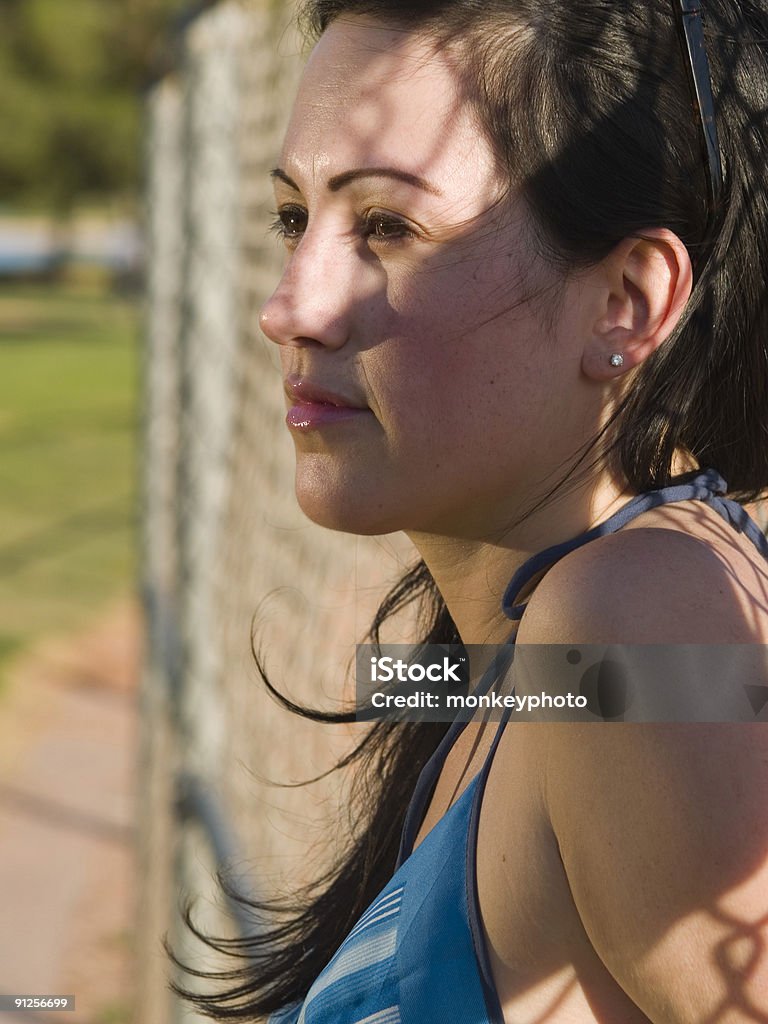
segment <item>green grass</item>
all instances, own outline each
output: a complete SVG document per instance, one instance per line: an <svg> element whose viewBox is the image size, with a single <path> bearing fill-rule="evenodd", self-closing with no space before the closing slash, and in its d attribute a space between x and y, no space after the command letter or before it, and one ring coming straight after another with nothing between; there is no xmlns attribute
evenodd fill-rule
<svg viewBox="0 0 768 1024"><path fill-rule="evenodd" d="M104 602L132 588L135 560L135 495L138 316L136 305L93 288L0 285L0 673L9 656L49 633L73 630L84 624Z"/></svg>
<svg viewBox="0 0 768 1024"><path fill-rule="evenodd" d="M134 1018L134 1007L131 1001L115 1001L99 1008L95 1016L96 1024L129 1024Z"/></svg>

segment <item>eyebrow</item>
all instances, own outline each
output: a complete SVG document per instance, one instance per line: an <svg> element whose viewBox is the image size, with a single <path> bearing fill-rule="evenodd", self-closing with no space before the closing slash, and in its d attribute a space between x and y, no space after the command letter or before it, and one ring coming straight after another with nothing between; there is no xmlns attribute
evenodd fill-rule
<svg viewBox="0 0 768 1024"><path fill-rule="evenodd" d="M395 168L385 167L367 167L342 172L330 178L327 185L329 191L336 192L352 182L362 178L373 177L383 177L401 181L435 195L441 195L440 190L428 181L412 173ZM275 168L270 173L271 178L280 180L299 193L300 189L282 168Z"/></svg>

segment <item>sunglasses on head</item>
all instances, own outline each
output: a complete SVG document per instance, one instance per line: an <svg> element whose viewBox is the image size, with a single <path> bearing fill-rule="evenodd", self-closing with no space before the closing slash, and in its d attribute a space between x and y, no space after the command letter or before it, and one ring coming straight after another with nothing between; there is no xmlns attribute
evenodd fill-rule
<svg viewBox="0 0 768 1024"><path fill-rule="evenodd" d="M708 186L710 217L721 194L722 188L722 165L715 119L710 67L706 51L703 29L701 0L675 0L678 27L684 52L686 56L689 76L699 115L708 170Z"/></svg>

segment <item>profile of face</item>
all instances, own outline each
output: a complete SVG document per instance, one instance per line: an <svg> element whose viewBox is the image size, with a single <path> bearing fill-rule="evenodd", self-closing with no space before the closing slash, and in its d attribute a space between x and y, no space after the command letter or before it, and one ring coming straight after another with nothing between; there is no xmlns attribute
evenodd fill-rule
<svg viewBox="0 0 768 1024"><path fill-rule="evenodd" d="M503 527L511 511L595 432L603 398L601 386L581 373L583 352L578 337L586 318L583 289L562 282L535 252L529 216L503 179L449 49L437 50L427 37L358 17L334 21L315 47L304 74L274 178L280 231L288 254L282 279L262 311L261 328L279 346L289 408L287 422L296 446L296 495L307 516L325 526L364 535L402 530L460 536L486 536Z"/></svg>

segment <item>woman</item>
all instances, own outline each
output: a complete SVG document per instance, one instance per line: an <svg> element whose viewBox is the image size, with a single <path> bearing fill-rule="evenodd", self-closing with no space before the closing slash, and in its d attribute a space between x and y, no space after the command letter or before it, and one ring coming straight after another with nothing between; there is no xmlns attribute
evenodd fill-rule
<svg viewBox="0 0 768 1024"><path fill-rule="evenodd" d="M753 501L768 483L768 313L763 276L768 257L768 207L765 178L768 10L763 0L708 0L704 53L701 15L677 0L624 4L604 0L314 0L308 12L317 39L300 88L274 180L280 233L288 253L284 276L262 313L262 329L281 349L300 506L316 523L355 534L405 530L423 559L386 600L374 625L418 595L433 612L423 640L472 644L764 644L768 638L768 545L734 500ZM344 861L263 934L238 946L245 959L229 992L196 1000L213 1016L318 1024L442 1022L584 1024L768 1021L768 734L761 724L661 725L472 722L464 728L382 721L359 747L373 792Z"/></svg>

